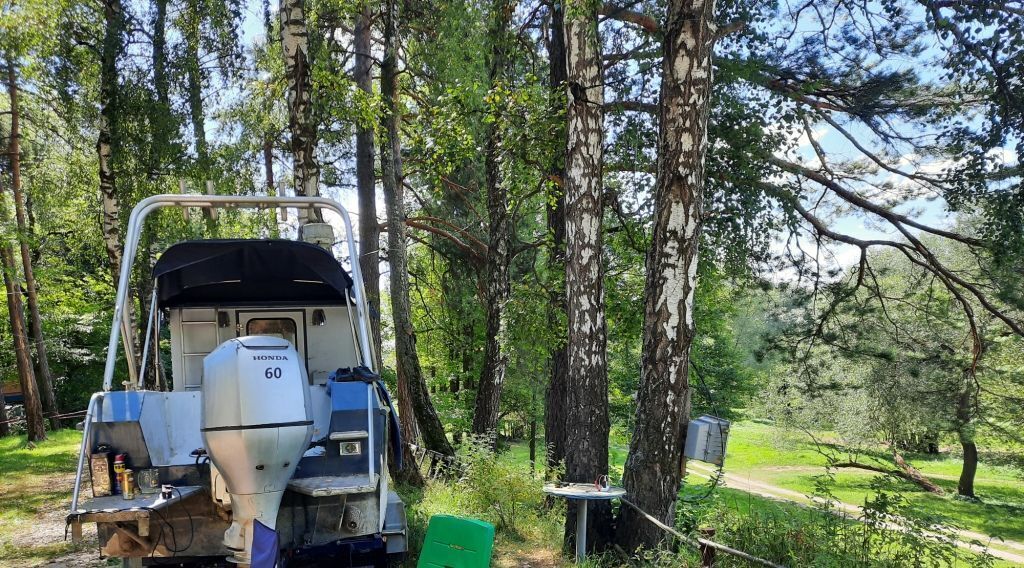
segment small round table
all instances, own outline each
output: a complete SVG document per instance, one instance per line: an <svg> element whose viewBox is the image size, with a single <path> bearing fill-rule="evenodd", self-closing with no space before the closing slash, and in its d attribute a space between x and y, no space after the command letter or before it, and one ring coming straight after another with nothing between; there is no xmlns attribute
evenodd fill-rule
<svg viewBox="0 0 1024 568"><path fill-rule="evenodd" d="M622 487L610 487L606 489L600 489L591 483L571 483L569 484L547 484L543 487L543 491L548 494L565 498L569 500L577 501L576 534L576 563L581 562L585 558L587 527L587 516L588 502L595 500L609 500L623 497L626 493Z"/></svg>

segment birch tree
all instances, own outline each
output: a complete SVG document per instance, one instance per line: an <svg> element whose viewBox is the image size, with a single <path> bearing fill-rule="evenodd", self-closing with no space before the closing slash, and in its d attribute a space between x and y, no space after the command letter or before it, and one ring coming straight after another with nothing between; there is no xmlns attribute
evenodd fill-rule
<svg viewBox="0 0 1024 568"><path fill-rule="evenodd" d="M99 130L96 148L97 152L99 173L99 188L102 204L102 234L110 265L113 281L116 285L121 269L123 251L120 234L120 200L118 195L114 167L114 140L117 115L118 76L117 59L123 47L123 31L124 19L123 8L120 0L104 0L103 5L105 23L103 40L100 52L100 73L99 96L100 109Z"/></svg>
<svg viewBox="0 0 1024 568"><path fill-rule="evenodd" d="M647 258L641 374L635 424L623 480L632 503L667 524L674 525L676 501L683 473L682 450L690 410L689 351L695 332L693 310L697 279L698 245L701 227L712 69L714 0L669 0L665 18L659 113L658 163L652 243ZM618 539L631 551L640 546L653 547L664 537L661 529L637 515L630 507L624 510Z"/></svg>
<svg viewBox="0 0 1024 568"><path fill-rule="evenodd" d="M316 155L317 126L314 120L311 96L311 62L304 0L283 0L280 7L282 50L285 62L285 75L287 82L287 102L293 162L293 172L296 195L305 196L318 196L320 168ZM311 222L322 222L322 215L318 209L300 210L300 223Z"/></svg>
<svg viewBox="0 0 1024 568"><path fill-rule="evenodd" d="M608 448L609 424L602 252L603 94L602 64L598 36L597 5L587 0L575 0L567 4L564 19L564 30L567 67L567 138L565 194L566 250L566 290L568 327L567 358L568 368L566 419L565 457L566 479L571 482L591 482L608 472ZM596 533L609 527L610 511L608 504L591 505L590 544L599 546L608 536ZM575 540L575 504L569 503L566 521L566 542Z"/></svg>

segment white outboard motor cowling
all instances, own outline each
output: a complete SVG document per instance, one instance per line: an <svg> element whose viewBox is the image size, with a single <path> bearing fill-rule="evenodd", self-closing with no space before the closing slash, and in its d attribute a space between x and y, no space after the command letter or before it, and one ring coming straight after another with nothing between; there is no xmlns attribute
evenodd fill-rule
<svg viewBox="0 0 1024 568"><path fill-rule="evenodd" d="M228 560L241 565L250 565L255 520L274 530L283 493L310 441L313 425L309 388L305 370L298 353L288 340L267 336L247 336L224 342L204 359L201 432L208 456L223 477L231 500L233 523L224 535L224 545L234 553Z"/></svg>

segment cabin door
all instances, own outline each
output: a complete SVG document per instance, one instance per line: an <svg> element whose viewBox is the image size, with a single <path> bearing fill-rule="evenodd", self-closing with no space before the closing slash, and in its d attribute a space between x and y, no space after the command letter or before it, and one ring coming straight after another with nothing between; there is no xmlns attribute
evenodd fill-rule
<svg viewBox="0 0 1024 568"><path fill-rule="evenodd" d="M245 311L239 310L237 314L237 332L238 336L264 335L282 338L291 342L302 358L308 368L305 322L305 310L273 310Z"/></svg>

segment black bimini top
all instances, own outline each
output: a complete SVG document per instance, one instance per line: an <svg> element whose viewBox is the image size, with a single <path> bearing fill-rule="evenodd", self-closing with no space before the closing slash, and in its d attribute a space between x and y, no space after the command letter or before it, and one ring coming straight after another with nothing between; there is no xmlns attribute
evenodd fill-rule
<svg viewBox="0 0 1024 568"><path fill-rule="evenodd" d="M346 302L346 291L351 295L352 279L330 252L314 244L284 240L203 240L177 243L166 250L155 265L153 273L158 289L158 302L161 307L232 304L340 304Z"/></svg>

